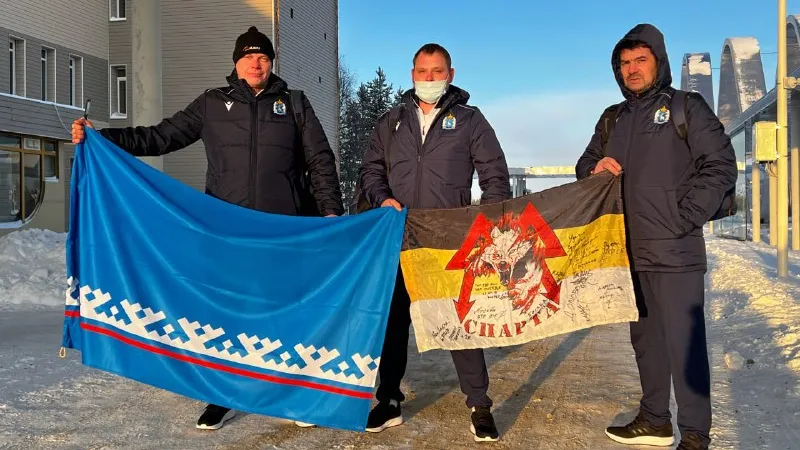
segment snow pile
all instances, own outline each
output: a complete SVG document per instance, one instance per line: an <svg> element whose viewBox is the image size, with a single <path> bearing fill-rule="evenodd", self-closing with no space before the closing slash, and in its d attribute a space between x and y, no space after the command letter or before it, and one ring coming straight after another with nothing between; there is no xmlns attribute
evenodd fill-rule
<svg viewBox="0 0 800 450"><path fill-rule="evenodd" d="M780 279L775 277L775 250L765 245L718 240L708 247L709 257L714 259L713 270L710 274L710 286L718 300L721 294L726 301L712 304L710 310L717 327L723 325L730 338L727 342L725 361L730 369L735 370L756 365L789 371L800 376L800 291L800 281L797 276L800 263L794 254L790 261L790 278Z"/></svg>
<svg viewBox="0 0 800 450"><path fill-rule="evenodd" d="M13 232L0 238L0 308L6 308L15 305L32 305L55 306L63 305L66 286L65 253L66 234L38 229L32 229Z"/></svg>

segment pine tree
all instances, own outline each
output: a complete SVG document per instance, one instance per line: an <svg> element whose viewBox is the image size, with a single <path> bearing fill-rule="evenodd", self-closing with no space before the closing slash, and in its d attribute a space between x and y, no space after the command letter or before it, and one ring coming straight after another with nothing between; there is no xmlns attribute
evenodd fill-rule
<svg viewBox="0 0 800 450"><path fill-rule="evenodd" d="M340 58L339 71L339 156L340 186L346 211L352 201L362 156L359 152L359 141L355 129L360 119L358 115L358 108L356 104L354 94L355 76Z"/></svg>
<svg viewBox="0 0 800 450"><path fill-rule="evenodd" d="M366 127L372 128L379 117L387 111L393 105L392 98L393 86L387 82L385 72L379 67L376 72L376 77L361 87L359 91L358 97L361 104L362 118Z"/></svg>
<svg viewBox="0 0 800 450"><path fill-rule="evenodd" d="M350 98L342 95L346 87L340 83L340 98L344 99L341 104L340 113L340 178L345 208L349 210L350 206L354 203L355 189L364 153L368 148L373 129L379 117L391 108L397 102L393 95L393 87L387 80L385 73L379 66L376 72L376 77L367 83L362 83Z"/></svg>
<svg viewBox="0 0 800 450"><path fill-rule="evenodd" d="M403 94L404 92L402 88L403 87L399 87L397 91L395 92L394 97L393 106L399 105L402 101Z"/></svg>

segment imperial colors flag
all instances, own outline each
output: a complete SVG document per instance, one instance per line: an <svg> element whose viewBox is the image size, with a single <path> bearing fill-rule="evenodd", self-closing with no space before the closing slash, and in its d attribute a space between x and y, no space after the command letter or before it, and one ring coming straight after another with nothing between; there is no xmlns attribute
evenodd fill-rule
<svg viewBox="0 0 800 450"><path fill-rule="evenodd" d="M71 181L70 226L67 244L68 287L62 345L79 350L84 364L199 400L249 412L352 430L364 430L373 392L398 264L405 214L386 207L353 217L315 218L272 215L232 205L203 194L138 161L88 128L86 141L76 149Z"/></svg>
<svg viewBox="0 0 800 450"><path fill-rule="evenodd" d="M500 203L445 210L411 210L408 214L401 258L402 270L411 301L411 314L418 350L487 348L517 344L598 325L638 320L626 246L620 179L605 172L576 182Z"/></svg>

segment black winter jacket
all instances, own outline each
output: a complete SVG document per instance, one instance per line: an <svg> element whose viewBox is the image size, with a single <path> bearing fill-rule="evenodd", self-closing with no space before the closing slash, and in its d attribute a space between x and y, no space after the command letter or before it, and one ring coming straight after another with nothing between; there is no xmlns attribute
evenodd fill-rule
<svg viewBox="0 0 800 450"><path fill-rule="evenodd" d="M706 269L706 254L702 228L720 206L724 195L736 182L738 172L733 148L721 122L700 95L689 93L686 104L687 142L681 139L670 119L665 120L663 112L656 118L661 107L669 108L674 92L669 63L662 34L652 25L639 25L631 30L614 49L612 56L612 68L625 99L604 153L601 144L602 123L598 123L591 141L575 168L579 179L589 176L596 163L605 156L613 157L623 168L623 194L630 253L634 270L680 272ZM658 75L654 87L638 96L625 88L620 72L620 46L627 40L642 41L651 48L658 62Z"/></svg>
<svg viewBox="0 0 800 450"><path fill-rule="evenodd" d="M101 134L134 156L160 156L183 148L202 138L205 147L208 164L206 179L206 193L230 203L265 212L288 215L343 214L343 208L334 156L324 132L307 98L303 96L305 121L301 144L286 83L276 75L270 75L266 89L256 96L243 80L237 78L235 71L227 79L230 86L208 90L197 98L186 108L154 126L123 128L108 128L100 130ZM308 171L314 198L311 199L304 172Z"/></svg>
<svg viewBox="0 0 800 450"><path fill-rule="evenodd" d="M478 108L466 105L470 94L452 85L436 106L442 108L431 124L423 145L417 104L412 89L403 95L404 108L396 129L388 130L389 113L384 114L375 126L360 172L360 181L367 199L372 207L378 207L389 197L410 208L452 208L470 205L472 181L476 168L482 193L481 204L503 201L510 198L509 174L504 154L493 129ZM389 155L389 173L387 178L385 156L389 133L393 133Z"/></svg>

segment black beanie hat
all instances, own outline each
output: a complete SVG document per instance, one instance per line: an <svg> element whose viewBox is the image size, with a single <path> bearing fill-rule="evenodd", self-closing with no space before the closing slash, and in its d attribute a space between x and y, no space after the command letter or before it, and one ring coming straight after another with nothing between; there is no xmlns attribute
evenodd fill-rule
<svg viewBox="0 0 800 450"><path fill-rule="evenodd" d="M246 33L241 34L236 40L235 47L233 54L233 61L235 63L246 54L253 53L262 53L267 55L274 62L275 54L272 43L264 34L259 32L255 26L251 26Z"/></svg>

